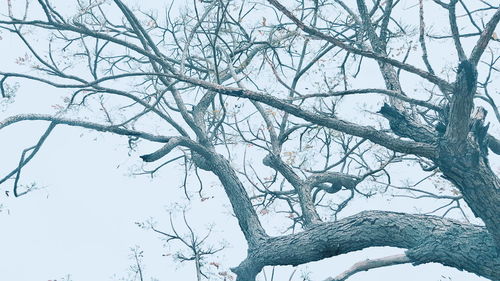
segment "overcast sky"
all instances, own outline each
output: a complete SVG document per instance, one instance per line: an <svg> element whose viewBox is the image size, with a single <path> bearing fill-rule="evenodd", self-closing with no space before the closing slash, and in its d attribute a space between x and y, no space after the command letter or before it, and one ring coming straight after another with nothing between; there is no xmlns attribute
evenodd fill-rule
<svg viewBox="0 0 500 281"><path fill-rule="evenodd" d="M117 280L129 274L131 247L140 246L144 253L144 266L147 280L154 277L161 281L172 280L195 280L194 264L188 262L180 264L173 261L171 254L179 250L178 245L167 247L157 234L140 228L135 224L153 218L163 230L168 230L168 212L176 203L183 206L190 204L187 217L200 234L204 234L211 223L215 225L210 243L214 245L226 244L226 249L209 261L222 263L224 271L244 260L246 249L245 242L236 221L231 215L227 200L216 180L208 177L203 195L211 199L203 201L196 197L189 203L185 198L180 187L184 169L179 165L172 165L153 178L146 176L133 176L141 164L139 155L153 151L156 146L144 144L140 151L129 154L126 138L63 126L58 126L35 158L22 172L22 184L29 184L34 182L40 189L17 199L4 193L12 188L12 181L0 186L0 281L32 281L61 280L70 274L72 281ZM353 281L382 280L434 281L443 280L465 281L486 280L475 275L436 264L428 264L415 267L408 265L399 265L357 274L349 279ZM51 113L67 92L23 80L13 102L0 101L0 120L17 113L38 112ZM34 145L49 123L44 122L25 122L0 130L0 178L16 167L22 149ZM382 257L403 251L399 249L380 247L343 255L299 267L295 280L300 280L301 272L311 272L312 280L321 280L344 271L354 263L364 259ZM24 54L18 41L3 31L0 42L0 71L19 67L13 61ZM360 205L352 208L350 212L360 209L377 208L379 203L358 201ZM277 276L276 280L287 280L291 269L286 267ZM146 1L146 5L164 7L166 1ZM182 231L182 220L177 216L174 220ZM0 11L5 14L6 1L1 1ZM60 7L68 6L74 1L68 1Z"/></svg>

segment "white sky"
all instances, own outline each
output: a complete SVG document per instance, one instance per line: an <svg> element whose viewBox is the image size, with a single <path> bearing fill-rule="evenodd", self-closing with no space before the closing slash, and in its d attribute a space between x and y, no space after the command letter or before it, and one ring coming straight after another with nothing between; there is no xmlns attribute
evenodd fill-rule
<svg viewBox="0 0 500 281"><path fill-rule="evenodd" d="M34 182L46 188L19 198L7 197L3 191L12 189L12 182L1 187L0 202L4 207L0 213L0 281L33 281L60 280L69 273L73 281L102 280L114 280L128 275L128 267L134 262L129 259L130 248L139 245L144 251L144 261L147 280L154 276L160 280L195 280L193 263L178 264L173 262L171 257L162 255L176 252L175 248L165 248L163 243L155 233L141 229L133 223L152 217L168 231L168 209L176 202L187 203L179 186L183 171L179 165L172 165L153 179L146 176L131 176L131 171L141 164L138 155L154 151L153 146L142 146L140 151L129 156L125 138L73 128L58 126L33 161L23 169L22 183ZM187 218L204 234L208 224L216 223L212 241L226 241L230 245L220 255L208 260L222 263L226 270L242 261L246 253L245 244L235 219L229 215L228 202L215 180L208 180L204 191L206 196L215 198L202 202L195 196ZM356 281L379 280L444 280L464 281L485 280L474 275L436 264L418 266L402 265L373 270L353 276L349 280ZM0 130L0 177L15 167L23 148L33 145L48 124L44 122L26 122ZM0 120L15 113L36 111L52 112L51 106L60 102L60 96L65 93L36 83L23 81L13 104L1 105ZM398 249L374 248L329 259L299 267L300 270L309 271L314 280L322 280L329 276L334 276L362 259L381 257L402 252ZM23 53L4 31L0 43L0 71L15 67L13 61ZM378 207L377 203L368 202L353 208ZM288 280L288 275L283 272L275 280ZM163 1L147 1L151 5L164 5ZM5 12L5 1L1 1L0 11ZM300 280L297 272L295 280Z"/></svg>

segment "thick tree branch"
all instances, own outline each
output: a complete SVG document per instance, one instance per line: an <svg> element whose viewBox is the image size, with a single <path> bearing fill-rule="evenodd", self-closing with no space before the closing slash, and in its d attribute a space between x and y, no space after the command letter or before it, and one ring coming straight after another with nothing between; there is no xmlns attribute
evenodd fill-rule
<svg viewBox="0 0 500 281"><path fill-rule="evenodd" d="M297 265L319 260L371 247L382 246L398 247L407 249L406 255L414 265L435 262L461 270L465 270L495 280L500 279L500 258L495 249L495 243L484 227L461 223L457 221L432 216L418 215L379 211L366 211L356 215L342 219L336 222L322 223L313 228L300 233L277 237L269 238L262 247L250 249L247 259L233 270L238 276L238 281L253 281L254 276L265 266L290 265Z"/></svg>
<svg viewBox="0 0 500 281"><path fill-rule="evenodd" d="M150 154L140 156L145 162L152 162L156 161L165 156L169 153L176 147L182 144L184 140L181 138L172 137L162 148Z"/></svg>
<svg viewBox="0 0 500 281"><path fill-rule="evenodd" d="M219 178L230 201L234 212L246 240L251 248L261 244L268 236L263 228L244 187L228 160L219 154L213 152L205 157L210 170Z"/></svg>
<svg viewBox="0 0 500 281"><path fill-rule="evenodd" d="M307 178L307 183L311 186L316 186L321 184L328 183L332 184L332 188L337 189L341 189L339 188L344 187L347 189L351 189L355 188L357 184L361 181L361 178L342 173L336 172L322 172L324 173L315 174Z"/></svg>

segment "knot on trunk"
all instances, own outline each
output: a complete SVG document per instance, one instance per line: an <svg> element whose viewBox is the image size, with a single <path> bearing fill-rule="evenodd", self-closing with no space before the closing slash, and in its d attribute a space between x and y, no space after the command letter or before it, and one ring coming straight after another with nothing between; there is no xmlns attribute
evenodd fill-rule
<svg viewBox="0 0 500 281"><path fill-rule="evenodd" d="M263 165L264 165L271 168L276 169L278 168L276 168L280 163L280 158L277 158L279 157L271 153L264 157L262 161Z"/></svg>
<svg viewBox="0 0 500 281"><path fill-rule="evenodd" d="M212 171L213 169L211 162L206 159L205 157L194 151L191 151L191 159L196 166L197 167L203 170L208 171Z"/></svg>
<svg viewBox="0 0 500 281"><path fill-rule="evenodd" d="M378 112L384 116L389 122L390 127L393 132L397 135L401 137L406 137L418 142L431 143L435 143L437 140L437 134L433 128L421 124L392 106L386 103L382 107Z"/></svg>

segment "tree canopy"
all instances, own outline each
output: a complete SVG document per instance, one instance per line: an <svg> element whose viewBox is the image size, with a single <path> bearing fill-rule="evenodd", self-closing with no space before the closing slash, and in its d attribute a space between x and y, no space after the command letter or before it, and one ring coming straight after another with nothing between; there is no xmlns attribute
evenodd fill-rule
<svg viewBox="0 0 500 281"><path fill-rule="evenodd" d="M143 174L152 175L178 163L185 168L183 187L187 197L200 196L206 177L214 176L220 182L248 246L247 257L232 268L237 281L254 281L265 266L299 265L372 247L387 246L406 249L403 254L361 262L330 280L344 280L357 272L390 265L437 263L500 281L500 181L498 174L500 112L498 108L499 40L495 31L500 20L500 8L495 1L312 0L277 1L215 0L158 3L158 9L146 10L120 0L74 1L77 11L60 9L48 0L40 0L33 5L8 2L8 13L0 18L0 30L13 35L26 51L26 56L15 58L18 69L0 69L0 88L2 101L15 100L16 83L30 80L65 90L65 100L52 114L28 113L9 116L0 121L0 130L20 122L45 121L49 126L34 145L25 149L16 167L0 179L1 186L15 196L29 196L30 187L22 184L21 170L34 158L52 132L60 126L73 126L127 137L130 150L142 152ZM223 249L200 250L177 235L152 229L191 248L196 265L197 280L206 278L201 267L203 257ZM391 198L422 211L415 212L388 206L376 209L362 203ZM268 228L261 220L266 215L282 228L280 233ZM156 151L146 151L145 143L156 143ZM187 184L194 178L198 184Z"/></svg>

